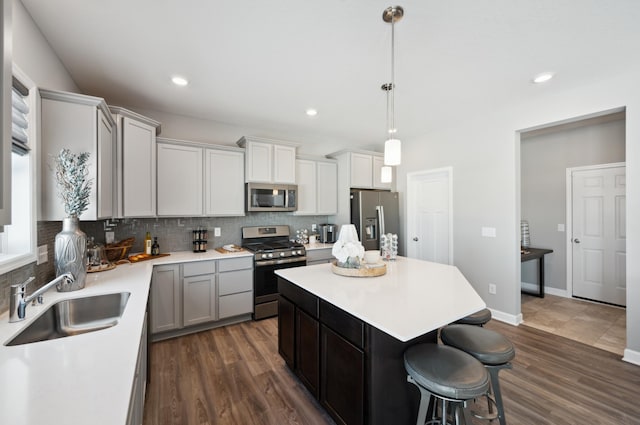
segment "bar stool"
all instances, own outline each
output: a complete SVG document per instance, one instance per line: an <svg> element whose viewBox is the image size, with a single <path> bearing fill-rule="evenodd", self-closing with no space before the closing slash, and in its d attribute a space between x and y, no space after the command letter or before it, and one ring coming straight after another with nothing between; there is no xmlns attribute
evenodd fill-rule
<svg viewBox="0 0 640 425"><path fill-rule="evenodd" d="M467 316L454 322L456 324L462 324L482 326L492 319L492 315L491 311L487 308L486 308Z"/></svg>
<svg viewBox="0 0 640 425"><path fill-rule="evenodd" d="M463 423L472 424L467 420L466 402L486 394L489 388L489 377L487 371L480 362L470 355L452 347L433 343L412 345L404 354L404 365L408 374L407 381L417 386L421 394L420 404L416 424L421 425L450 424L447 420L448 407L452 408L451 413L455 420L456 425ZM434 402L431 419L425 423L432 397ZM438 400L442 402L442 413L440 418L436 417Z"/></svg>
<svg viewBox="0 0 640 425"><path fill-rule="evenodd" d="M506 425L506 421L500 388L498 375L499 371L506 368L512 369L511 361L515 356L515 349L512 343L505 337L499 333L482 327L469 325L453 324L442 329L440 336L443 343L461 350L469 354L482 363L488 371L491 381L491 390L489 399L493 401L497 408L497 415L500 425ZM491 414L491 403L488 408ZM494 417L484 419L496 419Z"/></svg>

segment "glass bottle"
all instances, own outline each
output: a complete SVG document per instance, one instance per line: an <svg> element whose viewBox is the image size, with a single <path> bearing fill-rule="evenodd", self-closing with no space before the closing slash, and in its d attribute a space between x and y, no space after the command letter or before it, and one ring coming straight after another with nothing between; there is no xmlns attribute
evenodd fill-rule
<svg viewBox="0 0 640 425"><path fill-rule="evenodd" d="M159 245L157 241L157 237L154 237L154 240L151 249L151 255L158 255L160 252Z"/></svg>
<svg viewBox="0 0 640 425"><path fill-rule="evenodd" d="M149 231L147 231L146 234L145 238L145 242L144 246L145 248L144 253L148 255L151 255L152 248L152 244L151 235Z"/></svg>

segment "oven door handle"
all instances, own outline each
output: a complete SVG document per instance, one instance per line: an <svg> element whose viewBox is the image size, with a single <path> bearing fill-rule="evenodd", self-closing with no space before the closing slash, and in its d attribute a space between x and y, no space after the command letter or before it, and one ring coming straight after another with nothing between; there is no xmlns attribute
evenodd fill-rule
<svg viewBox="0 0 640 425"><path fill-rule="evenodd" d="M254 263L256 268L260 267L276 265L295 263L299 262L304 264L300 265L306 265L307 256L301 256L303 257L287 258L281 259L265 260L261 260Z"/></svg>

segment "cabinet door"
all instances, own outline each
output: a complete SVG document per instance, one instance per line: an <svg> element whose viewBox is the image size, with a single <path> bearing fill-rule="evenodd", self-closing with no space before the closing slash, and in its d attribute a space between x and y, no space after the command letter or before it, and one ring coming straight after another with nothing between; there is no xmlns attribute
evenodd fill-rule
<svg viewBox="0 0 640 425"><path fill-rule="evenodd" d="M321 389L320 402L332 415L338 424L359 425L364 423L364 383L365 361L364 352L322 324L321 329Z"/></svg>
<svg viewBox="0 0 640 425"><path fill-rule="evenodd" d="M372 155L355 153L351 153L350 163L351 167L350 172L351 188L359 188L370 189L374 186L372 182L373 170Z"/></svg>
<svg viewBox="0 0 640 425"><path fill-rule="evenodd" d="M157 333L180 328L182 324L180 317L181 310L180 293L179 265L154 266L151 288L151 333Z"/></svg>
<svg viewBox="0 0 640 425"><path fill-rule="evenodd" d="M195 147L162 143L157 145L157 209L158 215L171 216L200 216L203 212L203 205L202 201L203 195L203 175L202 171L203 149Z"/></svg>
<svg viewBox="0 0 640 425"><path fill-rule="evenodd" d="M310 214L316 214L317 208L317 186L317 178L316 161L298 159L300 160L296 160L296 183L298 187L298 209L295 213L299 215Z"/></svg>
<svg viewBox="0 0 640 425"><path fill-rule="evenodd" d="M273 145L269 143L255 142L251 141L246 143L246 167L245 182L272 182Z"/></svg>
<svg viewBox="0 0 640 425"><path fill-rule="evenodd" d="M213 321L217 319L216 304L216 283L215 274L189 277L183 278L183 312L184 326L189 326L201 323Z"/></svg>
<svg viewBox="0 0 640 425"><path fill-rule="evenodd" d="M337 163L321 162L317 162L317 215L332 215L337 213Z"/></svg>
<svg viewBox="0 0 640 425"><path fill-rule="evenodd" d="M273 154L274 158L273 169L273 182L278 183L286 183L295 184L296 178L296 148L292 146L273 145Z"/></svg>
<svg viewBox="0 0 640 425"><path fill-rule="evenodd" d="M122 173L123 213L124 217L146 217L155 216L156 212L156 128L129 118L125 116L122 121Z"/></svg>
<svg viewBox="0 0 640 425"><path fill-rule="evenodd" d="M320 329L319 322L297 307L296 309L296 371L300 379L315 398L318 398L319 392L320 368L319 358L320 352Z"/></svg>
<svg viewBox="0 0 640 425"><path fill-rule="evenodd" d="M205 153L205 215L218 216L240 216L244 215L244 155L242 152L207 149Z"/></svg>
<svg viewBox="0 0 640 425"><path fill-rule="evenodd" d="M391 183L381 183L381 170L384 165L384 158L381 156L373 156L372 161L373 159L373 187L377 189L391 189Z"/></svg>
<svg viewBox="0 0 640 425"><path fill-rule="evenodd" d="M98 203L98 219L109 218L114 216L115 196L115 137L114 129L111 124L105 117L102 111L97 109L97 145L98 155L97 162L98 166L97 171L98 176L97 181Z"/></svg>
<svg viewBox="0 0 640 425"><path fill-rule="evenodd" d="M295 305L282 296L280 296L278 300L278 349L279 353L291 370L295 370Z"/></svg>

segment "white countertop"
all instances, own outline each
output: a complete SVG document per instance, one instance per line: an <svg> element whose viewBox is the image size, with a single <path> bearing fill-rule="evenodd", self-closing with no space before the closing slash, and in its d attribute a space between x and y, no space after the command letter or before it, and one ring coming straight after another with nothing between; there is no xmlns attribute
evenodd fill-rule
<svg viewBox="0 0 640 425"><path fill-rule="evenodd" d="M307 251L311 250L328 249L332 249L333 247L333 243L325 243L318 242L311 244L312 243L306 244L304 246Z"/></svg>
<svg viewBox="0 0 640 425"><path fill-rule="evenodd" d="M212 250L205 253L180 252L156 259L133 264L120 265L113 270L88 274L85 288L78 291L60 293L53 289L44 294L45 300L42 306L27 306L25 320L15 323L8 323L8 311L0 316L0 409L0 423L30 425L54 424L75 425L124 425L126 421L136 364L139 345L148 297L153 265L238 257L253 255L247 252L222 254ZM123 291L131 293L120 322L114 327L90 333L52 340L10 347L3 345L31 322L52 304L60 300Z"/></svg>
<svg viewBox="0 0 640 425"><path fill-rule="evenodd" d="M330 263L294 268L276 270L276 274L373 326L404 342L439 328L486 307L485 303L458 269L453 266L402 257L396 260L387 262L387 272L384 276L363 278L341 276L333 273Z"/></svg>

